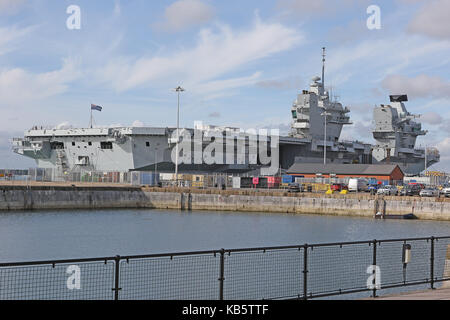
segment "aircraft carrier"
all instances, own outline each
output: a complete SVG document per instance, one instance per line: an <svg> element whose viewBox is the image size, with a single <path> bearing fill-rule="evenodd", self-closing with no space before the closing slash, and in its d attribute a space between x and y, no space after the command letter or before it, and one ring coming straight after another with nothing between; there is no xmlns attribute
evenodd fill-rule
<svg viewBox="0 0 450 320"><path fill-rule="evenodd" d="M351 124L349 115L350 109L331 97L324 84L325 52L323 48L322 77L313 77L309 89L299 92L291 108L291 132L286 136L277 136L278 143L275 149L268 148L267 153L276 152L278 173L282 173L295 162L320 163L391 163L399 164L405 174L417 174L424 170L426 157L427 167L439 161L439 152L435 149L421 150L415 148L416 137L427 133L421 129L420 123L413 121L414 116L408 113L404 105L405 96L391 96L392 105L386 106L382 105L374 110L375 127L373 133L378 144L374 145L358 141L339 141L343 126ZM38 168L54 168L61 174L80 170L103 171L143 171L174 172L175 166L172 155L178 140L173 138L176 128L160 127L61 128L45 128L36 126L26 131L24 137L13 139L13 152L35 159ZM201 136L201 146L193 146L188 155L189 159L178 165L178 173L246 173L261 170L264 166L260 158L250 150L251 138L248 134L237 128L199 125L181 130L184 134ZM220 163L205 163L203 156L197 154L206 152L212 136L220 136L223 146L219 156L232 161L224 161ZM232 142L233 148L227 150L226 145ZM267 135L267 142L269 147L272 138Z"/></svg>

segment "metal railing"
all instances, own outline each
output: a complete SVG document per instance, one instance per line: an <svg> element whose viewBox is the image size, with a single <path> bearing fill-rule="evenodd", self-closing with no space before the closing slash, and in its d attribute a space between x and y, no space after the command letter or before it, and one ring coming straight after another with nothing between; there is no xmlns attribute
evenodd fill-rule
<svg viewBox="0 0 450 320"><path fill-rule="evenodd" d="M218 250L129 256L104 257L88 259L54 260L0 264L0 299L27 300L62 300L143 299L186 300L295 299L309 299L359 293L376 296L378 291L407 286L428 285L434 289L439 283L450 280L450 237L430 237L426 238L363 241L319 244L308 244L289 246Z"/></svg>

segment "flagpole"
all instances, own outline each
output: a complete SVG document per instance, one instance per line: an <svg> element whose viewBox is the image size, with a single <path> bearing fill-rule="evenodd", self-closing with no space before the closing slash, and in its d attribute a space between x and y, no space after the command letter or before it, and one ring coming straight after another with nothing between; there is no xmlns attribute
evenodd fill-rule
<svg viewBox="0 0 450 320"><path fill-rule="evenodd" d="M91 103L90 116L90 128L92 129L93 124L92 119L92 105Z"/></svg>

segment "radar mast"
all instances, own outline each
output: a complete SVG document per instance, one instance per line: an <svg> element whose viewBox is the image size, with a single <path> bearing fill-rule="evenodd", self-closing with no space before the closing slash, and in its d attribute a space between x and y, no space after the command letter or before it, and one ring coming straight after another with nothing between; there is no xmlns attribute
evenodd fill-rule
<svg viewBox="0 0 450 320"><path fill-rule="evenodd" d="M322 86L323 90L325 90L324 81L325 65L325 58L326 54L325 52L326 48L324 46L322 49L322 64L323 62L322 67Z"/></svg>

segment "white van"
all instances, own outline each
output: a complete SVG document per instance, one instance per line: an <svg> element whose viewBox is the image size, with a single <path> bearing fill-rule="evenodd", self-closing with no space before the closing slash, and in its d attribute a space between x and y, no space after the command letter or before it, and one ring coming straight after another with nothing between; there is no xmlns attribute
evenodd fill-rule
<svg viewBox="0 0 450 320"><path fill-rule="evenodd" d="M366 179L360 178L351 178L350 180L349 178L348 189L351 193L352 191L357 192L367 192L368 190L368 182Z"/></svg>

